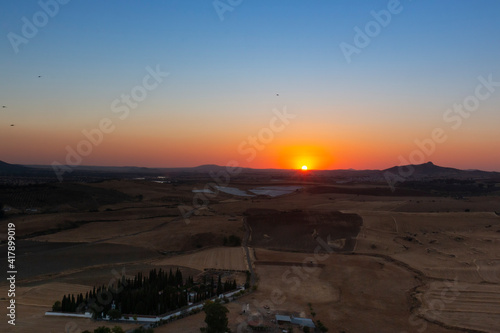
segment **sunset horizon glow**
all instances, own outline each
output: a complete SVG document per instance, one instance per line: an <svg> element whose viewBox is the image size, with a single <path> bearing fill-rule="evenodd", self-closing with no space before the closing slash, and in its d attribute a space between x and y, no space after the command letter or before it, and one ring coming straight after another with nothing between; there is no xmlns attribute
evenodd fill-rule
<svg viewBox="0 0 500 333"><path fill-rule="evenodd" d="M379 24L372 14L388 10L388 1L350 2L319 1L313 5L306 1L293 0L285 5L253 0L226 12L223 21L210 1L201 3L164 1L160 3L72 2L59 6L58 12L27 41L16 45L8 38L3 38L0 89L0 160L13 164L34 165L79 165L161 167L193 167L206 164L226 165L232 160L242 167L256 168L327 170L342 169L384 169L399 165L431 162L446 167L500 171L500 138L498 134L500 95L500 44L494 42L500 29L500 3L495 1L457 2L446 0L437 3L401 1L386 25ZM30 20L42 9L37 1L3 2L1 15L3 36L23 35L23 16ZM366 27L378 25L378 33L366 32ZM352 53L346 54L346 45L350 45Z"/></svg>

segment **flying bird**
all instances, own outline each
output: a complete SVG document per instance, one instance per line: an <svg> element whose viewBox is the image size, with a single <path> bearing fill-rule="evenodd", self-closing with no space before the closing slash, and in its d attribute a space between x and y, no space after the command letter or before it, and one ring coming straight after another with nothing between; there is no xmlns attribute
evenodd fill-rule
<svg viewBox="0 0 500 333"><path fill-rule="evenodd" d="M16 125L12 124L10 126L12 127Z"/></svg>
<svg viewBox="0 0 500 333"><path fill-rule="evenodd" d="M279 96L279 94L276 94L276 96Z"/></svg>
<svg viewBox="0 0 500 333"><path fill-rule="evenodd" d="M6 108L6 106L4 105L1 107Z"/></svg>
<svg viewBox="0 0 500 333"><path fill-rule="evenodd" d="M39 75L38 74L38 78L41 78L43 76Z"/></svg>

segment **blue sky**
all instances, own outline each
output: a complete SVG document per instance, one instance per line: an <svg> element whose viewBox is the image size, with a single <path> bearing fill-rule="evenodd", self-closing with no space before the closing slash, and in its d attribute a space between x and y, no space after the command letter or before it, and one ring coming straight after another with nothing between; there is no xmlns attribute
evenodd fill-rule
<svg viewBox="0 0 500 333"><path fill-rule="evenodd" d="M1 34L0 51L0 104L9 106L1 114L0 152L8 162L41 164L64 158L65 146L77 144L82 129L91 127L109 112L111 101L133 88L144 77L146 67L159 65L170 74L167 80L147 98L127 121L122 123L88 159L85 164L143 164L147 166L175 166L208 163L224 164L227 159L238 157L236 148L241 141L267 124L272 108L285 106L300 118L259 156L254 166L284 167L270 156L289 143L333 147L325 167L388 167L397 163L398 154L409 154L415 137L423 137L436 126L442 126L442 114L449 106L474 92L478 76L491 74L500 81L499 61L500 1L400 1L401 13L392 15L390 23L347 63L339 45L343 42L353 44L355 26L363 29L373 18L370 11L386 10L390 1L293 1L245 0L226 13L221 21L212 1L72 1L59 6L59 12L15 53L7 35L12 32L22 36L23 16L33 21L33 15L42 10L38 1L3 1L0 5ZM500 148L500 139L491 132L499 121L499 92L480 105L480 109L429 159L456 167L480 167L500 170L500 164L485 155L478 157L477 166L452 154L467 137L494 150ZM117 154L114 159L105 159L122 139L159 147L142 156ZM28 143L30 137L48 140L44 153L32 154ZM345 142L356 142L360 156L343 158ZM184 138L187 151L193 154L179 155L168 143ZM371 159L363 158L370 149L359 146L364 141L376 141L378 149ZM199 152L196 143L201 141L209 154ZM16 133L5 125L16 122ZM158 158L159 152L168 157Z"/></svg>

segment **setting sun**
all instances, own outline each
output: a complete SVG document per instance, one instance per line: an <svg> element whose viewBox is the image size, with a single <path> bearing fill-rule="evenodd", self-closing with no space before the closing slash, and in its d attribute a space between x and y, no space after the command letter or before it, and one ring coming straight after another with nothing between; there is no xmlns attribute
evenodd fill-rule
<svg viewBox="0 0 500 333"><path fill-rule="evenodd" d="M305 165L304 165L300 168L305 171L309 168Z"/></svg>

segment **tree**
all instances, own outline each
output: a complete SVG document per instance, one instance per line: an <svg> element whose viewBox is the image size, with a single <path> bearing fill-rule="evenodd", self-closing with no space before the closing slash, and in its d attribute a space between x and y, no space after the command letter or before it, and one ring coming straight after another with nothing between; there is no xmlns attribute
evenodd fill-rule
<svg viewBox="0 0 500 333"><path fill-rule="evenodd" d="M224 237L223 240L223 246L236 247L241 245L241 238L237 236L233 235L228 236L230 237Z"/></svg>
<svg viewBox="0 0 500 333"><path fill-rule="evenodd" d="M52 307L52 311L56 312L60 312L62 310L62 306L60 301L56 301L53 305Z"/></svg>
<svg viewBox="0 0 500 333"><path fill-rule="evenodd" d="M209 333L225 333L228 329L228 322L227 313L229 312L227 308L221 304L219 300L214 301L216 302L208 301L204 304L203 310L206 315L205 321L207 325L206 332Z"/></svg>
<svg viewBox="0 0 500 333"><path fill-rule="evenodd" d="M317 322L318 329L322 332L327 332L328 330L329 329L325 326L324 325L319 319Z"/></svg>
<svg viewBox="0 0 500 333"><path fill-rule="evenodd" d="M240 237L234 235L230 235L228 239L228 245L233 247L240 246L241 244L241 238L238 238Z"/></svg>
<svg viewBox="0 0 500 333"><path fill-rule="evenodd" d="M110 328L103 326L99 327L94 330L94 333L112 333Z"/></svg>
<svg viewBox="0 0 500 333"><path fill-rule="evenodd" d="M218 278L216 294L218 295L222 294L224 290L223 290L221 278L221 275L219 275Z"/></svg>
<svg viewBox="0 0 500 333"><path fill-rule="evenodd" d="M112 329L112 333L125 333L125 332L122 328L118 326L114 326Z"/></svg>
<svg viewBox="0 0 500 333"><path fill-rule="evenodd" d="M120 318L121 318L121 312L119 310L115 309L110 309L107 314L110 318L112 320L116 320Z"/></svg>
<svg viewBox="0 0 500 333"><path fill-rule="evenodd" d="M155 331L152 328L144 329L142 326L138 328L133 331L133 333L152 333Z"/></svg>

